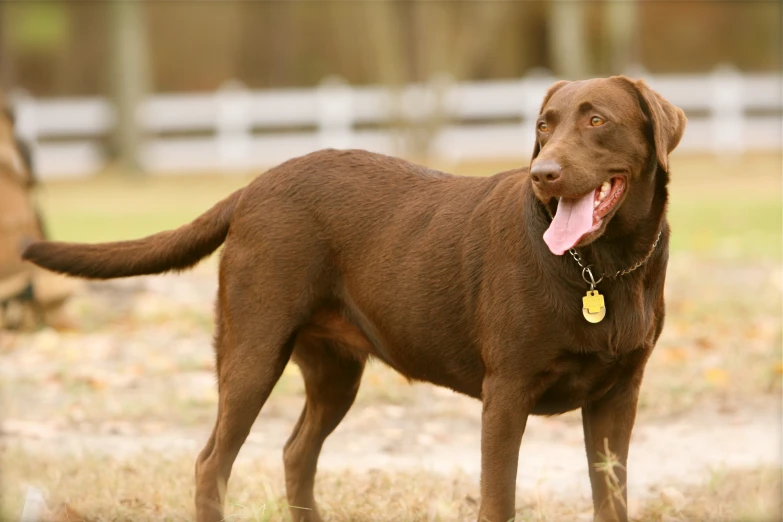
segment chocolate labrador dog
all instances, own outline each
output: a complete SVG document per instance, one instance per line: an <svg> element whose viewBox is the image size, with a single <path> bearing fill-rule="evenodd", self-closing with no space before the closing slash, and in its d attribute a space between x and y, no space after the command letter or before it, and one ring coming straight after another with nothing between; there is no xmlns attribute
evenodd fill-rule
<svg viewBox="0 0 783 522"><path fill-rule="evenodd" d="M613 78L553 84L542 104L531 168L508 171L486 178L457 177L382 155L356 150L315 152L275 167L189 224L139 240L92 245L42 242L29 246L23 257L49 269L86 278L112 278L187 269L225 243L220 262L215 345L220 400L215 428L196 462L196 519L201 522L222 520L223 493L234 461L256 417L289 360L299 364L306 384L306 404L284 450L287 495L294 521L321 521L313 493L318 457L325 438L334 430L354 402L366 361L374 356L409 378L444 386L482 401L482 463L480 520L498 522L514 518L518 452L529 414L554 415L581 407L596 520L625 520L625 466L643 370L664 323L663 289L668 255L669 228L666 219L669 154L680 141L686 122L684 114L641 81ZM610 488L596 469L607 446L619 459L617 488Z"/></svg>

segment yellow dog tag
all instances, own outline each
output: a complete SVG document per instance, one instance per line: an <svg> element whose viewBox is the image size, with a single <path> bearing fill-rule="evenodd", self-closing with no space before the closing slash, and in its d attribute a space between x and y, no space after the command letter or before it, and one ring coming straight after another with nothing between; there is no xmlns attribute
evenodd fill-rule
<svg viewBox="0 0 783 522"><path fill-rule="evenodd" d="M589 290L583 298L583 315L588 322L594 323L598 323L605 317L606 311L604 297L596 290Z"/></svg>

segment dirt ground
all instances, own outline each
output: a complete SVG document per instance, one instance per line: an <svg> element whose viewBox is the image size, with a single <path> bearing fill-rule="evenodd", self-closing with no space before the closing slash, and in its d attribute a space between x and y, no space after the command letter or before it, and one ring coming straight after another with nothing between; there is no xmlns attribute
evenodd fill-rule
<svg viewBox="0 0 783 522"><path fill-rule="evenodd" d="M0 381L2 385L2 448L19 458L53 459L86 456L107 461L162 456L193 461L212 428L217 399L213 373L211 307L216 288L214 259L185 274L82 284L67 309L75 328L64 331L44 330L30 334L3 333L0 339ZM683 253L672 257L667 285L668 322L648 368L629 463L629 489L633 508L646 499L658 498L668 486L709 483L716 474L747 469L770 468L780 470L781 456L781 268L773 262L738 263L697 259ZM447 478L458 474L477 487L480 461L480 402L425 384L411 384L375 362L367 371L357 404L326 443L318 469L326 472L348 470L355 474L383 472L426 472ZM557 418L531 418L523 440L518 477L519 491L576 500L589 512L589 490L579 414L574 412ZM296 366L290 365L265 407L239 457L238 471L258 461L277 468L282 464L282 447L302 408L303 390ZM36 485L36 476L27 476L25 484Z"/></svg>

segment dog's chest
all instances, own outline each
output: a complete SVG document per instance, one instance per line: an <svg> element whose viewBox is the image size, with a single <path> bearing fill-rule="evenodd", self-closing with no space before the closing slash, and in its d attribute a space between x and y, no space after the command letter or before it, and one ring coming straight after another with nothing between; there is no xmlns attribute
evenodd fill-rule
<svg viewBox="0 0 783 522"><path fill-rule="evenodd" d="M549 415L562 413L578 408L603 396L622 378L626 369L625 358L608 358L603 354L572 354L562 356L550 370L558 376L537 402L533 410L533 414Z"/></svg>
<svg viewBox="0 0 783 522"><path fill-rule="evenodd" d="M557 376L533 409L535 414L558 414L578 408L603 396L630 372L629 362L637 359L636 355L651 350L654 339L654 333L662 317L656 316L654 301L640 293L635 303L611 294L607 300L607 314L603 321L591 324L581 316L581 311L575 306L569 321L562 320L560 328L548 327L545 334L537 337L539 341L546 344L549 357L542 367L547 373ZM617 306L613 309L609 308L610 303Z"/></svg>
<svg viewBox="0 0 783 522"><path fill-rule="evenodd" d="M584 309L596 296L587 297L590 292L572 291L558 296L552 320L546 325L544 338L550 340L552 350L568 353L598 353L615 357L644 346L650 342L657 325L662 318L661 300L659 294L638 284L634 287L618 286L605 288L600 296L600 309L604 315L599 322L588 321L584 316Z"/></svg>

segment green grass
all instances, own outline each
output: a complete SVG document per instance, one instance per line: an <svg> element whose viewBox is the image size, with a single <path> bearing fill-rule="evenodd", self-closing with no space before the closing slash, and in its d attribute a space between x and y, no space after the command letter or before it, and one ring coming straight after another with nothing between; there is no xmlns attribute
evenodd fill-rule
<svg viewBox="0 0 783 522"><path fill-rule="evenodd" d="M725 199L695 198L686 202L674 199L670 213L670 219L673 229L671 246L674 251L690 251L696 254L703 254L734 258L758 258L781 259L783 252L781 248L781 198L760 197L756 199L744 198L733 199L730 203Z"/></svg>
<svg viewBox="0 0 783 522"><path fill-rule="evenodd" d="M672 163L671 204L669 214L673 230L671 245L674 251L687 251L702 256L742 259L766 259L779 260L783 258L783 206L781 202L781 155L747 157L732 161L709 157L673 157ZM134 238L178 226L191 220L234 190L246 184L253 176L206 176L131 178L107 175L93 180L48 183L41 192L40 199L51 232L55 239L93 242ZM487 175L515 165L505 164L462 165L453 171L467 175Z"/></svg>
<svg viewBox="0 0 783 522"><path fill-rule="evenodd" d="M45 184L39 194L39 200L51 235L58 240L96 242L136 238L163 230L177 227L193 219L234 190L245 185L250 178L243 176L222 176L156 177L144 178L107 175L88 180L53 182Z"/></svg>
<svg viewBox="0 0 783 522"><path fill-rule="evenodd" d="M671 245L674 251L688 251L694 254L724 258L753 259L760 258L776 260L783 258L783 213L781 176L783 172L782 156L754 156L732 161L713 158L681 158L673 163L669 217L673 229Z"/></svg>

